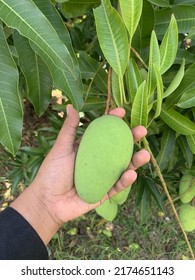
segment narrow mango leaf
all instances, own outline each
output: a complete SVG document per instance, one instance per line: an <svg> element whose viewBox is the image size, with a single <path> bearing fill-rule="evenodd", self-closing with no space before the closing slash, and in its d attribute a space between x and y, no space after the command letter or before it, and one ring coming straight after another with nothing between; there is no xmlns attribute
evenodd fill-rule
<svg viewBox="0 0 195 280"><path fill-rule="evenodd" d="M171 66L175 60L178 46L178 31L177 22L173 14L171 17L171 20L168 28L163 38L162 42L160 46L161 67L161 74L165 73Z"/></svg>
<svg viewBox="0 0 195 280"><path fill-rule="evenodd" d="M140 215L141 223L146 223L147 219L148 219L149 215L151 212L151 195L149 191L145 186L144 184L144 188L142 197L140 205ZM144 182L145 184L145 179Z"/></svg>
<svg viewBox="0 0 195 280"><path fill-rule="evenodd" d="M40 57L33 51L29 43L28 39L22 36L16 31L14 33L14 44L16 48L20 67L25 77L28 90L27 93L28 98L33 105L37 114L40 116L44 113L48 106L51 99L51 94L53 86L51 75L47 67Z"/></svg>
<svg viewBox="0 0 195 280"><path fill-rule="evenodd" d="M178 29L178 33L181 34L185 34L186 32L190 32L190 31L194 26L194 20L195 6L189 5L175 5L171 8L157 9L155 11L155 18L156 20L155 29L157 36L159 39L163 37L167 28L170 22L170 18L173 13L177 21Z"/></svg>
<svg viewBox="0 0 195 280"><path fill-rule="evenodd" d="M141 57L145 60L145 48L149 46L150 42L151 33L154 28L154 10L151 4L147 1L143 1L143 5L141 17L137 28L134 34L132 41L132 47L138 52Z"/></svg>
<svg viewBox="0 0 195 280"><path fill-rule="evenodd" d="M168 108L169 107L173 105L173 104L177 104L183 93L193 88L195 88L195 78L194 80L195 74L195 63L194 63L186 70L183 78L180 84L172 94L166 98L166 103Z"/></svg>
<svg viewBox="0 0 195 280"><path fill-rule="evenodd" d="M22 132L23 118L23 111L18 86L19 80L19 76L17 68L9 50L3 31L2 23L0 23L0 84L0 143L6 147L9 151L11 153L15 156L16 153L20 145Z"/></svg>
<svg viewBox="0 0 195 280"><path fill-rule="evenodd" d="M75 54L72 45L71 38L69 32L60 15L60 14L54 6L49 0L41 1L43 0L33 0L33 1L41 11L47 18L50 22L54 28L57 33L59 37L66 46L68 49L72 58L75 59ZM74 62L76 63L76 59Z"/></svg>
<svg viewBox="0 0 195 280"><path fill-rule="evenodd" d="M123 103L123 101L120 90L119 79L117 74L113 71L112 72L111 78L112 88L112 94L115 102L118 107L121 107Z"/></svg>
<svg viewBox="0 0 195 280"><path fill-rule="evenodd" d="M173 92L174 92L181 82L184 76L185 68L185 60L184 58L179 69L177 73L172 81L163 94L163 98L167 97L168 96Z"/></svg>
<svg viewBox="0 0 195 280"><path fill-rule="evenodd" d="M177 143L178 143L182 152L182 154L187 164L189 169L191 168L193 161L193 154L190 149L187 141L186 137L182 135L180 135L177 139Z"/></svg>
<svg viewBox="0 0 195 280"><path fill-rule="evenodd" d="M149 191L152 196L155 200L158 206L161 210L163 212L165 211L164 207L163 200L159 191L158 190L154 180L148 177L144 180L145 182L147 191Z"/></svg>
<svg viewBox="0 0 195 280"><path fill-rule="evenodd" d="M130 61L129 61L125 77L126 77L126 84L127 90L131 100L132 103L134 99L138 88L142 82L142 80L140 72L138 67L136 63L133 58L130 58Z"/></svg>
<svg viewBox="0 0 195 280"><path fill-rule="evenodd" d="M79 73L78 67L74 65L74 60L71 56L66 46L60 39L57 34L55 30L49 21L41 12L32 0L22 0L16 3L12 0L0 0L0 18L9 26L13 28L18 30L21 34L29 39L33 44L37 46L36 50L43 59L47 65L54 79L54 83L60 86L59 90L60 89L66 92L66 93L76 108L79 109L82 104L82 86ZM61 78L63 77L63 84ZM75 84L77 85L75 88Z"/></svg>
<svg viewBox="0 0 195 280"><path fill-rule="evenodd" d="M181 108L190 108L195 106L195 87L183 93L180 99L176 105Z"/></svg>
<svg viewBox="0 0 195 280"><path fill-rule="evenodd" d="M156 35L154 30L153 30L151 35L150 44L149 62L148 73L147 82L148 94L150 97L150 101L153 102L153 93L155 89L157 84L156 80L156 76L153 65L155 64L158 67L160 67L160 54L158 42Z"/></svg>
<svg viewBox="0 0 195 280"><path fill-rule="evenodd" d="M143 4L143 0L119 0L119 5L122 17L130 36L130 43L135 32L141 17Z"/></svg>
<svg viewBox="0 0 195 280"><path fill-rule="evenodd" d="M187 140L187 142L192 153L195 154L195 134L193 135L186 136Z"/></svg>
<svg viewBox="0 0 195 280"><path fill-rule="evenodd" d="M121 77L124 75L128 63L129 55L129 46L127 32L125 27L120 16L117 12L111 5L109 0L103 0L100 6L94 10L95 20L97 32L98 37L100 45L106 59L111 66L117 74Z"/></svg>
<svg viewBox="0 0 195 280"><path fill-rule="evenodd" d="M169 168L168 164L173 151L174 151L175 143L175 137L176 139L175 133L173 130L168 127L166 127L163 131L163 133L161 138L161 142L160 147L161 145L160 151L156 159L161 171L162 171Z"/></svg>
<svg viewBox="0 0 195 280"><path fill-rule="evenodd" d="M132 107L131 114L131 127L134 127L140 125L147 127L148 119L148 100L146 88L146 81L143 81L141 85L139 87L136 93Z"/></svg>
<svg viewBox="0 0 195 280"><path fill-rule="evenodd" d="M86 52L82 51L80 51L79 54L79 59L78 59L80 71L81 71L81 75L83 79L92 79L92 80L95 85L100 91L101 92L105 94L107 93L107 83L108 75L103 67L102 63L101 63L89 56Z"/></svg>
<svg viewBox="0 0 195 280"><path fill-rule="evenodd" d="M167 125L175 131L180 134L185 135L190 135L195 134L195 123L193 122L189 119L173 109L165 110L167 109L162 108L160 116Z"/></svg>
<svg viewBox="0 0 195 280"><path fill-rule="evenodd" d="M162 100L163 90L163 84L162 77L160 73L160 68L158 67L154 64L154 69L156 77L157 85L157 95L155 105L155 113L153 119L153 120L159 116L161 112L162 102L163 98Z"/></svg>
<svg viewBox="0 0 195 280"><path fill-rule="evenodd" d="M83 106L82 109L83 112L86 112L94 110L104 109L105 107L105 101L104 99L99 97L100 96L88 96L86 101L85 101ZM86 93L89 94L91 93Z"/></svg>

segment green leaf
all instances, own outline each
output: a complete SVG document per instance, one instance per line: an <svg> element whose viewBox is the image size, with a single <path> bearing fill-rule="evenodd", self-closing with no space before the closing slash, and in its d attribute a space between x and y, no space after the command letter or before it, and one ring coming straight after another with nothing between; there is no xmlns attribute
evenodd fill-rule
<svg viewBox="0 0 195 280"><path fill-rule="evenodd" d="M47 67L40 57L33 51L29 43L28 39L22 36L18 32L14 31L14 44L16 48L18 56L20 69L21 69L25 77L28 89L27 94L28 98L34 106L36 112L40 117L44 113L48 106L51 99L51 95L53 84L51 76L49 71Z"/></svg>
<svg viewBox="0 0 195 280"><path fill-rule="evenodd" d="M183 93L195 87L195 78L194 80L195 74L195 63L194 63L186 70L183 78L180 84L177 88L166 100L167 107L169 107L174 104L177 104Z"/></svg>
<svg viewBox="0 0 195 280"><path fill-rule="evenodd" d="M181 5L186 4L187 5L191 4L195 4L194 1L195 0L175 0L174 3L174 5L178 5L176 4Z"/></svg>
<svg viewBox="0 0 195 280"><path fill-rule="evenodd" d="M187 164L189 169L191 168L193 161L193 154L190 149L187 141L186 137L185 137L181 135L177 138L177 141L179 145L182 152L182 154Z"/></svg>
<svg viewBox="0 0 195 280"><path fill-rule="evenodd" d="M162 77L160 73L160 68L158 67L154 64L154 69L156 77L157 89L157 95L155 105L155 113L153 119L157 118L159 116L161 112L162 102L163 88L163 84Z"/></svg>
<svg viewBox="0 0 195 280"><path fill-rule="evenodd" d="M148 93L151 97L151 98L153 102L153 93L155 89L157 84L156 79L156 75L154 69L154 64L158 67L160 67L160 54L158 42L155 32L156 31L152 31L150 42L150 48L149 59L148 74L147 81Z"/></svg>
<svg viewBox="0 0 195 280"><path fill-rule="evenodd" d="M0 70L0 130L0 143L6 147L9 151L11 153L15 156L16 153L20 145L22 133L23 117L23 112L21 100L18 87L19 77L18 71L14 61L12 57L4 35L3 30L2 23L0 23Z"/></svg>
<svg viewBox="0 0 195 280"><path fill-rule="evenodd" d="M33 0L33 1L41 11L47 18L50 22L54 28L58 35L61 41L65 44L69 51L72 58L75 59L75 54L72 45L71 38L69 32L60 15L60 14L54 6L49 0L43 0L45 1L39 0Z"/></svg>
<svg viewBox="0 0 195 280"><path fill-rule="evenodd" d="M127 68L126 75L126 84L127 90L129 94L131 101L132 103L134 99L139 86L142 82L142 80L140 72L138 67L136 63L133 58L130 58L130 60Z"/></svg>
<svg viewBox="0 0 195 280"><path fill-rule="evenodd" d="M160 116L167 125L178 133L184 135L188 135L195 134L195 123L194 123L189 119L185 116L181 114L173 109L165 110L167 109L162 108Z"/></svg>
<svg viewBox="0 0 195 280"><path fill-rule="evenodd" d="M195 59L195 55L194 53L189 50L191 49L178 49L176 57L174 64L180 64L178 65L182 64L184 58L185 60L185 64L187 65L193 63L194 63Z"/></svg>
<svg viewBox="0 0 195 280"><path fill-rule="evenodd" d="M130 41L131 41L134 34L138 25L142 13L143 1L144 0L138 0L140 1L134 0L119 0L119 5L121 14L124 22L129 33L130 37Z"/></svg>
<svg viewBox="0 0 195 280"><path fill-rule="evenodd" d="M141 223L145 223L146 222L148 218L150 213L151 213L151 195L150 193L144 185L144 188L143 193L140 205L140 213ZM144 181L145 183L145 180Z"/></svg>
<svg viewBox="0 0 195 280"><path fill-rule="evenodd" d="M187 140L187 142L192 153L195 154L195 134L193 135L186 136Z"/></svg>
<svg viewBox="0 0 195 280"><path fill-rule="evenodd" d="M191 89L190 89L182 94L181 98L180 99L176 105L181 108L190 108L195 106L195 87Z"/></svg>
<svg viewBox="0 0 195 280"><path fill-rule="evenodd" d="M72 58L65 44L61 41L53 27L46 17L45 17L34 3L33 1L29 0L20 0L17 4L11 0L0 0L0 18L9 26L13 28L18 30L22 35L26 37L33 42L33 44L37 46L36 50L43 59L47 65L51 72L55 84L60 86L66 93L73 103L75 107L79 109L82 104L82 85L80 79L78 68L74 63L74 58Z"/></svg>
<svg viewBox="0 0 195 280"><path fill-rule="evenodd" d="M184 76L185 66L185 59L183 59L182 63L177 73L172 81L167 88L163 94L163 98L167 97L168 96L173 92L175 91L173 90L176 90L181 82Z"/></svg>
<svg viewBox="0 0 195 280"><path fill-rule="evenodd" d="M173 13L177 21L178 29L178 33L185 34L185 33L190 31L195 25L195 16L194 18L195 11L195 7L191 5L180 5L176 6L173 6L173 8L156 9L155 12L155 30L158 38L162 38L164 36L166 29L167 29L170 22L170 18Z"/></svg>
<svg viewBox="0 0 195 280"><path fill-rule="evenodd" d="M158 206L161 210L163 212L165 211L163 202L160 192L158 190L154 180L148 177L143 181L145 181L147 192L148 190L157 203Z"/></svg>
<svg viewBox="0 0 195 280"><path fill-rule="evenodd" d="M171 20L168 28L163 38L162 42L160 46L160 50L161 64L160 62L161 68L161 74L165 73L171 66L175 60L178 46L178 29L176 20L173 14L171 17Z"/></svg>
<svg viewBox="0 0 195 280"><path fill-rule="evenodd" d="M125 72L127 65L129 57L129 46L127 32L125 27L120 16L117 12L111 5L109 0L104 0L100 6L94 10L97 33L100 45L106 59L111 66L118 75L122 77Z"/></svg>
<svg viewBox="0 0 195 280"><path fill-rule="evenodd" d="M147 55L144 48L149 47L150 43L150 41L151 33L154 28L154 11L152 5L147 1L143 1L142 15L141 16L139 24L135 33L133 37L132 43L132 47L136 50L143 59L144 60L148 59L147 58Z"/></svg>
<svg viewBox="0 0 195 280"><path fill-rule="evenodd" d="M163 128L163 133L161 138L161 142L160 147L161 145L160 151L156 159L161 171L161 173L164 169L168 169L168 164L171 156L174 150L175 144L175 137L176 139L175 133L173 130L168 127L167 126L164 130Z"/></svg>
<svg viewBox="0 0 195 280"><path fill-rule="evenodd" d="M81 16L86 14L88 10L89 10L96 7L96 6L100 5L101 1L101 0L71 0L67 1L63 1L63 2L58 1L56 2L62 3L62 10L64 15L69 18L74 17L76 17Z"/></svg>
<svg viewBox="0 0 195 280"><path fill-rule="evenodd" d="M150 3L151 1L151 3L160 7L171 7L170 3L169 5L169 0L149 0Z"/></svg>
<svg viewBox="0 0 195 280"><path fill-rule="evenodd" d="M136 93L132 107L131 116L131 126L132 128L139 125L143 125L143 126L147 127L148 117L148 100L146 88L146 81L143 81L141 85L139 87Z"/></svg>
<svg viewBox="0 0 195 280"><path fill-rule="evenodd" d="M103 64L97 61L91 57L85 52L84 51L80 51L79 53L79 57L78 62L79 60L79 66L81 73L83 79L92 79L92 80L94 84L100 91L101 92L105 94L107 91L107 83L108 75L103 67Z"/></svg>
<svg viewBox="0 0 195 280"><path fill-rule="evenodd" d="M111 78L112 88L112 94L115 102L118 107L122 107L121 106L123 102L122 97L120 92L120 88L118 76L113 70L112 72Z"/></svg>

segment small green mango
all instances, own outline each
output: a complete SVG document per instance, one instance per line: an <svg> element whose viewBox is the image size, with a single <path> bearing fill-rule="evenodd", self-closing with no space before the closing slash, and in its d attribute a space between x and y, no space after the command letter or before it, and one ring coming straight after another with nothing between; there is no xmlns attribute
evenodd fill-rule
<svg viewBox="0 0 195 280"><path fill-rule="evenodd" d="M117 204L111 201L111 199L108 199L102 203L100 206L95 209L98 215L99 215L108 221L110 221L110 222L114 220L117 215L118 209L118 208Z"/></svg>
<svg viewBox="0 0 195 280"><path fill-rule="evenodd" d="M126 200L131 189L131 186L128 187L122 191L111 198L112 201L120 205L124 203Z"/></svg>
<svg viewBox="0 0 195 280"><path fill-rule="evenodd" d="M190 173L186 172L185 172L181 179L179 186L179 196L181 196L180 199L182 203L188 203L194 198L195 194L195 181L193 184L193 177Z"/></svg>
<svg viewBox="0 0 195 280"><path fill-rule="evenodd" d="M78 195L85 201L92 204L97 202L102 199L104 195L108 192L117 181L121 175L127 168L131 159L133 151L133 139L131 131L127 124L119 117L111 115L105 115L94 120L87 128L83 136L78 149L75 164L74 182Z"/></svg>
<svg viewBox="0 0 195 280"><path fill-rule="evenodd" d="M182 224L185 231L190 232L194 230L195 230L195 208L188 204L182 204L179 211L179 216L181 223Z"/></svg>

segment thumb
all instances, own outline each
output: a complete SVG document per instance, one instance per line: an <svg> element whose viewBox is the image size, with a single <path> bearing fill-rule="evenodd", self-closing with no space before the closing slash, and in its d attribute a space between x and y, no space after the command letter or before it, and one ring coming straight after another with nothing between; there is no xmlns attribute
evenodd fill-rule
<svg viewBox="0 0 195 280"><path fill-rule="evenodd" d="M56 141L54 145L56 149L60 149L62 152L66 150L66 152L72 152L74 148L74 144L77 130L79 123L79 115L78 111L75 110L71 104L68 104L66 108L67 112L67 116L63 125L60 131Z"/></svg>

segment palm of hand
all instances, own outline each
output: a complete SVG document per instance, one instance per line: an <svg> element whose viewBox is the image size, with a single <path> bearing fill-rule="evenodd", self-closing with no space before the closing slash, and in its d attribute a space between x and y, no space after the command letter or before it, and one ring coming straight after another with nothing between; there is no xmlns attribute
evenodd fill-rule
<svg viewBox="0 0 195 280"><path fill-rule="evenodd" d="M42 192L42 197L44 197L44 203L49 210L54 219L60 224L78 217L101 204L107 197L115 194L134 182L136 178L136 174L135 169L149 161L149 156L147 152L143 150L134 155L127 171L123 173L120 179L110 191L102 200L95 204L89 204L83 201L78 195L74 186L74 165L76 154L75 141L76 131L78 126L79 120L78 112L69 105L69 113L67 118L52 149L47 156L42 165L35 179L35 185L39 187L38 192ZM146 129L142 127L136 127L132 132L136 141L146 135ZM119 108L111 111L110 113L118 116L119 117L123 117L125 113L123 109Z"/></svg>

